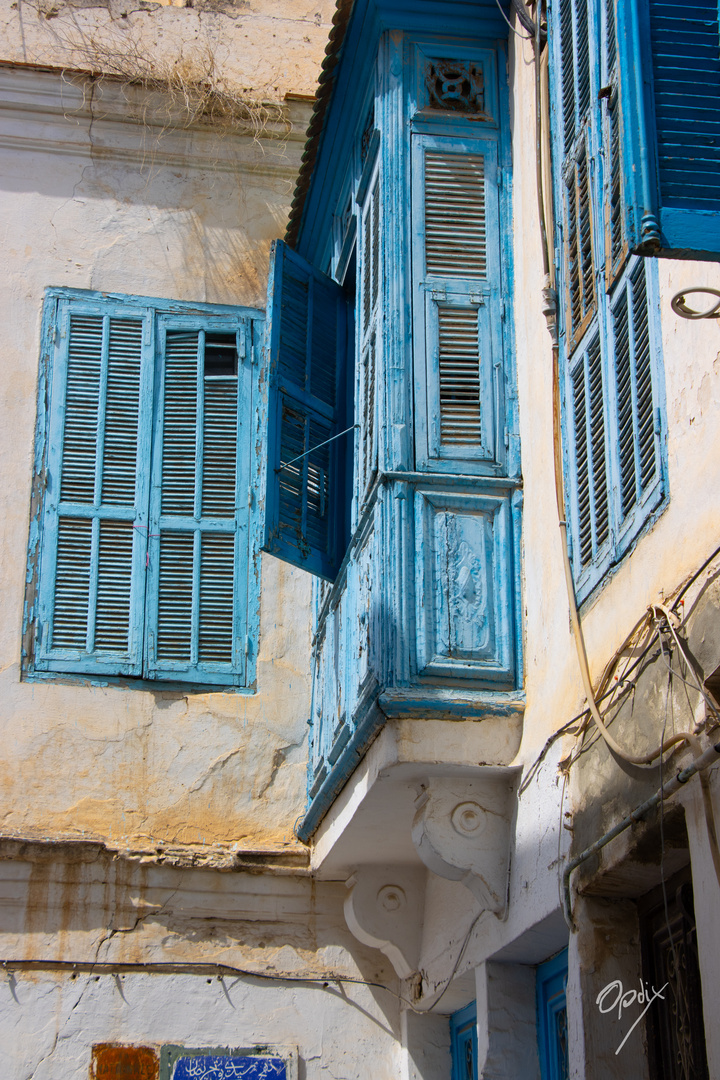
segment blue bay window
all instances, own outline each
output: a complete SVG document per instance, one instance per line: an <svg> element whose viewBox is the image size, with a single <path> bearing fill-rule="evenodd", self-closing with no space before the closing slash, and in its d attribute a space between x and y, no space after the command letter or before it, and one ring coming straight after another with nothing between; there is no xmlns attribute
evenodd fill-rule
<svg viewBox="0 0 720 1080"><path fill-rule="evenodd" d="M257 399L254 359L263 326L256 312L50 289L46 300L37 452L39 468L31 542L25 659L26 673L124 677L219 686L247 686L253 681L253 639L258 587L252 489L256 485L258 466L253 414Z"/></svg>
<svg viewBox="0 0 720 1080"><path fill-rule="evenodd" d="M466 721L497 709L517 724L523 711L519 588L521 487L512 309L511 168L506 22L496 0L480 0L471 27L464 4L398 9L381 0L357 0L339 19L324 70L286 240L274 245L268 307L268 456L264 549L324 579L316 588L308 814L297 831L306 840L388 716L440 717L456 706Z"/></svg>

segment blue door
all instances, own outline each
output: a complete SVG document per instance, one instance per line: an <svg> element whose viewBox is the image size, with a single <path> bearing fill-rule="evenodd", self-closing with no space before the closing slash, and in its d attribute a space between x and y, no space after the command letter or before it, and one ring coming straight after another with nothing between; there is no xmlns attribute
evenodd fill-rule
<svg viewBox="0 0 720 1080"><path fill-rule="evenodd" d="M567 948L549 960L538 966L536 975L537 1021L538 1047L542 1080L569 1080L567 1025L566 990L568 969L567 960Z"/></svg>
<svg viewBox="0 0 720 1080"><path fill-rule="evenodd" d="M478 1054L477 1041L477 1014L476 1003L472 1002L467 1006L454 1014L450 1018L452 1066L452 1080L477 1080L477 1058Z"/></svg>

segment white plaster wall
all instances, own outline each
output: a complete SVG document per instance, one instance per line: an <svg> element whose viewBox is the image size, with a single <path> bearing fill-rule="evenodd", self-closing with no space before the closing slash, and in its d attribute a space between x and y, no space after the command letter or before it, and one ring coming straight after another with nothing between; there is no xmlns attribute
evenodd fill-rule
<svg viewBox="0 0 720 1080"><path fill-rule="evenodd" d="M389 995L357 986L302 987L204 975L94 974L18 973L0 978L0 1014L3 1030L3 1076L17 1080L87 1080L93 1044L112 1042L135 1045L179 1044L191 1047L271 1044L299 1051L299 1080L366 1080L390 1080L399 1076L398 1012L386 1003Z"/></svg>
<svg viewBox="0 0 720 1080"><path fill-rule="evenodd" d="M151 850L158 845L198 845L208 858L224 858L228 847L294 847L292 827L304 803L307 718L309 714L309 577L269 557L263 558L258 693L249 695L153 692L109 687L20 682L20 654L36 410L40 320L45 288L54 285L186 300L264 306L269 244L283 232L309 107L295 104L280 128L284 137L255 141L251 135L215 135L202 128L171 130L132 121L143 100L106 85L101 100L90 101L87 85L52 73L0 70L0 187L4 287L0 292L2 399L0 406L0 468L5 479L0 496L0 714L4 734L0 784L0 827L3 835L104 837L112 846Z"/></svg>

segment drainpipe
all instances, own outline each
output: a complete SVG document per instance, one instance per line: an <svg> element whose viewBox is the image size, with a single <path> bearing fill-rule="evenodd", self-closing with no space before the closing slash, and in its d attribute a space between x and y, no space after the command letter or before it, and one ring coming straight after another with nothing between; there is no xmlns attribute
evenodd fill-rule
<svg viewBox="0 0 720 1080"><path fill-rule="evenodd" d="M720 754L720 742L711 746L689 766L678 773L664 785L650 798L640 805L610 830L567 864L563 874L563 914L569 929L574 933L577 929L572 917L572 905L570 879L575 869L592 856L596 854L613 839L632 825L646 816L653 808L676 792L697 773L701 773L718 761Z"/></svg>

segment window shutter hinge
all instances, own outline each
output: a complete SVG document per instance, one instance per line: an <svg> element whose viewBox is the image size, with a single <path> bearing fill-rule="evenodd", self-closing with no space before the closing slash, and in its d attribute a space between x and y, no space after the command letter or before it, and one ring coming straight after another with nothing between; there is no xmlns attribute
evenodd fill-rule
<svg viewBox="0 0 720 1080"><path fill-rule="evenodd" d="M445 287L440 288L434 288L431 295L433 301L439 302L443 302L447 300L447 293Z"/></svg>
<svg viewBox="0 0 720 1080"><path fill-rule="evenodd" d="M151 338L151 319L147 317L143 319L143 344L147 346L150 344Z"/></svg>
<svg viewBox="0 0 720 1080"><path fill-rule="evenodd" d="M654 408L654 431L655 435L659 438L661 434L661 413L659 408Z"/></svg>
<svg viewBox="0 0 720 1080"><path fill-rule="evenodd" d="M501 297L500 307L501 313L501 319L505 321L506 315L506 301Z"/></svg>
<svg viewBox="0 0 720 1080"><path fill-rule="evenodd" d="M245 643L245 648L244 650L246 659L250 656L252 649L252 644L250 636L246 634Z"/></svg>
<svg viewBox="0 0 720 1080"><path fill-rule="evenodd" d="M255 498L252 486L248 491L248 507L252 509L255 504Z"/></svg>
<svg viewBox="0 0 720 1080"><path fill-rule="evenodd" d="M498 167L497 174L497 180L498 188L502 190L503 184L503 169Z"/></svg>
<svg viewBox="0 0 720 1080"><path fill-rule="evenodd" d="M509 434L509 430L507 426L505 426L504 431L504 444L506 449L509 449L509 442L510 438Z"/></svg>

